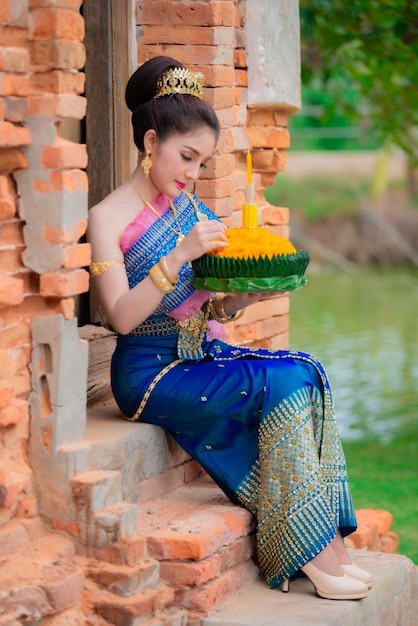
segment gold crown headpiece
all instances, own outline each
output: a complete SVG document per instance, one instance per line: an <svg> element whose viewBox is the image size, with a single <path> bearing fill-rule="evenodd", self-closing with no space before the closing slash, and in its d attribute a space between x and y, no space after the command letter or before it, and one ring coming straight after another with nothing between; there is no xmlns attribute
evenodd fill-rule
<svg viewBox="0 0 418 626"><path fill-rule="evenodd" d="M154 99L165 95L182 94L188 94L203 99L203 84L204 76L202 73L192 72L185 68L171 68L164 72L157 81L157 87Z"/></svg>

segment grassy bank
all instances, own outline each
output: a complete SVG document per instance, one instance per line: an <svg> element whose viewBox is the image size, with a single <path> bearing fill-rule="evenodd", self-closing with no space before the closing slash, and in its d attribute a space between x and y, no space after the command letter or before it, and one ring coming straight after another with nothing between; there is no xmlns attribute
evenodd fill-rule
<svg viewBox="0 0 418 626"><path fill-rule="evenodd" d="M416 436L395 439L388 443L361 441L345 442L344 446L355 509L368 508L384 509L393 514L392 530L397 533L400 541L398 552L407 556L418 565L418 474L417 470L418 448L418 440Z"/></svg>

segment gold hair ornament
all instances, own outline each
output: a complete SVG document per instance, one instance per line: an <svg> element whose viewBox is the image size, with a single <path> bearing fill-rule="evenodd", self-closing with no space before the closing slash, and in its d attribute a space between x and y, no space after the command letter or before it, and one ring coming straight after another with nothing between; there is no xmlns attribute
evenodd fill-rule
<svg viewBox="0 0 418 626"><path fill-rule="evenodd" d="M158 79L156 93L154 98L158 98L165 95L182 94L187 94L203 99L203 87L204 75L199 72L193 72L185 68L171 68L163 73Z"/></svg>

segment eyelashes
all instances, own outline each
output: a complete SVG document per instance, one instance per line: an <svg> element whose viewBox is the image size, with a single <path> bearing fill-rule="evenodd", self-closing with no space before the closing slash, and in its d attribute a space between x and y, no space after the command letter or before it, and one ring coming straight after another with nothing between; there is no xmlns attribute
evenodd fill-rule
<svg viewBox="0 0 418 626"><path fill-rule="evenodd" d="M185 154L181 154L182 157L185 162L191 162L193 158ZM206 169L207 167L207 165L206 164L202 162L200 165L201 170L202 169Z"/></svg>

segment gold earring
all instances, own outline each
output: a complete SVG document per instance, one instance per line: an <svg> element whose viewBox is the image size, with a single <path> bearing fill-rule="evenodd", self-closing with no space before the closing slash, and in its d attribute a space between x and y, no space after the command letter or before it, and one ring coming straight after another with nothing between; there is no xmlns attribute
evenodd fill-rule
<svg viewBox="0 0 418 626"><path fill-rule="evenodd" d="M141 164L142 167L144 171L146 178L150 177L149 176L149 173L152 166L152 162L148 153L147 153Z"/></svg>

